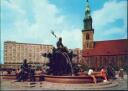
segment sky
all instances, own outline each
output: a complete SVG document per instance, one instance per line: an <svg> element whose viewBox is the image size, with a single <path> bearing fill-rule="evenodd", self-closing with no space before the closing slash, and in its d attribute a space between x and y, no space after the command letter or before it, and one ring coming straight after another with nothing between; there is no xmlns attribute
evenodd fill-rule
<svg viewBox="0 0 128 91"><path fill-rule="evenodd" d="M58 37L62 37L63 41L63 44L69 48L82 48L82 37L83 21L85 14L85 10L86 0L1 0L1 30L0 28L1 34L1 58L0 62L3 63L3 47L4 41L13 41L27 43L47 44L56 45L57 39L53 36L51 34L51 30L53 30ZM127 37L127 0L89 0L90 5L91 9L91 15L93 20L94 36L94 40L96 41L113 40L122 39L126 39Z"/></svg>

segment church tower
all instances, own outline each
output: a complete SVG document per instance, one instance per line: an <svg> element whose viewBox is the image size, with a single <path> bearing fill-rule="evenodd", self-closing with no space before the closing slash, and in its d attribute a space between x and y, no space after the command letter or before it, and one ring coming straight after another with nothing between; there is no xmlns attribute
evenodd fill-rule
<svg viewBox="0 0 128 91"><path fill-rule="evenodd" d="M89 5L89 1L87 0L86 2L85 15L83 22L84 22L84 29L82 31L82 39L83 37L82 41L83 45L83 50L90 49L92 49L94 46L93 38L94 30L92 27L92 18L90 12L91 14L90 6Z"/></svg>

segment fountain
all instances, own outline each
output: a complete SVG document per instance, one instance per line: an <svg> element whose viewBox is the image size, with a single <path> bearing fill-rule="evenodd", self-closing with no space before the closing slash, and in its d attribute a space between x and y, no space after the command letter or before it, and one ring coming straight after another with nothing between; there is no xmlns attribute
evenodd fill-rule
<svg viewBox="0 0 128 91"><path fill-rule="evenodd" d="M57 43L57 48L53 47L52 53L45 53L41 55L48 58L49 58L50 62L48 65L50 68L48 74L51 75L57 75L55 76L60 75L58 76L62 75L60 76L67 75L73 75L74 73L72 63L71 59L72 61L72 56L77 56L71 51L69 52L67 48L63 46L62 41L61 43L62 39L63 38L59 38L59 41Z"/></svg>
<svg viewBox="0 0 128 91"><path fill-rule="evenodd" d="M73 64L72 62L72 58L78 55L73 54L73 52L68 50L67 47L63 46L62 42L62 38L59 38L58 42L57 43L57 48L53 47L52 53L43 53L42 56L45 57L49 58L50 62L48 63L49 69L46 76L45 74L44 77L45 81L53 82L62 83L86 83L93 82L93 81L92 77L88 76L87 74L83 75L79 75L77 74L78 72L74 70ZM102 77L96 77L97 81L98 82L103 81ZM55 36L54 32L51 33L56 37L56 34Z"/></svg>

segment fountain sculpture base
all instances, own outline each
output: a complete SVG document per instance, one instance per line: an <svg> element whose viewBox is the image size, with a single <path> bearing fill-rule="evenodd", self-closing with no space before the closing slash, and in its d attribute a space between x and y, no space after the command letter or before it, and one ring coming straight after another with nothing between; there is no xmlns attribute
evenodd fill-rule
<svg viewBox="0 0 128 91"><path fill-rule="evenodd" d="M44 75L44 77L45 81L57 83L67 83L71 84L69 83L74 84L80 84L89 83L93 83L94 82L92 77L87 75L88 76L84 75L86 76L56 76L48 75ZM102 82L103 81L103 77L101 76L96 76L97 82Z"/></svg>

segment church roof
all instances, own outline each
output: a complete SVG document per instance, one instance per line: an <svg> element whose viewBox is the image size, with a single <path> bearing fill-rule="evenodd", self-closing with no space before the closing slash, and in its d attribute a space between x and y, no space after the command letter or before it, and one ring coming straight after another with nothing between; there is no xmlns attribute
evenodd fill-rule
<svg viewBox="0 0 128 91"><path fill-rule="evenodd" d="M86 57L87 56L100 56L115 55L128 55L128 39L123 39L119 40L115 40L103 41L95 41L94 44L94 48L92 49L86 49L85 52L84 50L82 55Z"/></svg>

